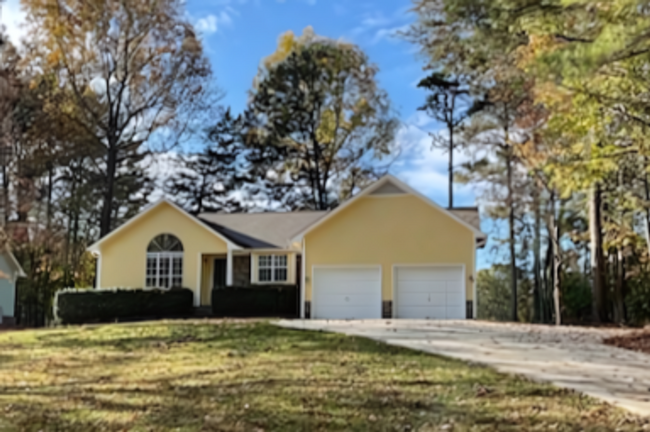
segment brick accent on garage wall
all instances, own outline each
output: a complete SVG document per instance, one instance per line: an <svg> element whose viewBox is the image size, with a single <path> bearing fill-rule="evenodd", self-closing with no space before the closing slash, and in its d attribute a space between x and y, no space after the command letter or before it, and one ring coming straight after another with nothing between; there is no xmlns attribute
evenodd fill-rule
<svg viewBox="0 0 650 432"><path fill-rule="evenodd" d="M382 318L387 319L393 318L392 317L392 301L383 301L382 304Z"/></svg>

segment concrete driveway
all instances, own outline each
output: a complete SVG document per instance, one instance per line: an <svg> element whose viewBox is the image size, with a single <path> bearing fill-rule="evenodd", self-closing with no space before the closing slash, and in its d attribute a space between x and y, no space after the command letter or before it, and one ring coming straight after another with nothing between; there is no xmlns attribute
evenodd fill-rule
<svg viewBox="0 0 650 432"><path fill-rule="evenodd" d="M650 355L603 345L602 340L607 337L625 333L627 330L528 325L467 321L381 320L351 321L285 320L276 323L283 327L296 329L328 331L365 337L391 344L494 367L500 372L525 376L533 380L550 382L557 386L572 389L603 400L644 416L650 416Z"/></svg>

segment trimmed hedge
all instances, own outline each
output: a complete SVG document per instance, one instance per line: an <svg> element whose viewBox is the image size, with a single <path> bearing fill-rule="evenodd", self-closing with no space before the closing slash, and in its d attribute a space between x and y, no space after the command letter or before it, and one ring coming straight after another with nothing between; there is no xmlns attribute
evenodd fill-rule
<svg viewBox="0 0 650 432"><path fill-rule="evenodd" d="M160 290L126 289L106 290L64 291L57 293L55 300L55 307L56 315L63 324L76 324L96 322L111 322L117 320L187 316L193 312L193 291L184 288L166 291Z"/></svg>
<svg viewBox="0 0 650 432"><path fill-rule="evenodd" d="M294 317L299 316L299 294L297 286L277 285L279 286L258 286L215 288L212 292L212 307L213 315L223 317L227 316L234 317L267 317L271 316Z"/></svg>

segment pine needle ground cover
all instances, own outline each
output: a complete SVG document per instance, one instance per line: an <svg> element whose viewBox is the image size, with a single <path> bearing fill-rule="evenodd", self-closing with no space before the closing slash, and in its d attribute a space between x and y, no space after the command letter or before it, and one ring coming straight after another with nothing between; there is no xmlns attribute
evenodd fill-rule
<svg viewBox="0 0 650 432"><path fill-rule="evenodd" d="M266 322L196 320L104 325L0 333L0 431L317 431L321 430L452 431L610 431L636 431L644 429L643 421L617 409L575 393L497 373L492 370L358 338L334 334L296 331L278 328Z"/></svg>

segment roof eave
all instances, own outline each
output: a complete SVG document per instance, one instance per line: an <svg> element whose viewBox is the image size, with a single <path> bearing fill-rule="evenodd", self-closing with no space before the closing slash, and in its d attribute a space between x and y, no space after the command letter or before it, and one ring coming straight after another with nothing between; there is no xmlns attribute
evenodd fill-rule
<svg viewBox="0 0 650 432"><path fill-rule="evenodd" d="M397 178L390 174L388 174L364 190L356 196L350 199L335 209L316 221L294 237L291 241L301 241L306 234L360 198L368 195L390 181L394 182L398 187L415 196L437 209L441 211L459 223L472 231L477 237L486 235L467 222L455 215L449 210L437 204L433 201Z"/></svg>
<svg viewBox="0 0 650 432"><path fill-rule="evenodd" d="M199 219L194 217L181 208L177 205L166 198L162 198L144 209L142 211L122 225L94 243L86 248L87 251L97 255L101 254L101 244L120 232L133 223L138 220L146 214L163 203L166 203L189 217L198 224L226 243L229 249L234 250L242 249L242 247L234 243L230 240L215 231Z"/></svg>

